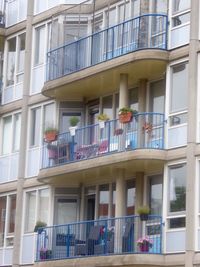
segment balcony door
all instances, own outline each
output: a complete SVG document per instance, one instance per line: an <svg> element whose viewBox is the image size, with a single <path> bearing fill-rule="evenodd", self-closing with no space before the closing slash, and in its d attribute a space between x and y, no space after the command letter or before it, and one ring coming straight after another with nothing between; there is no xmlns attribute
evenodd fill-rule
<svg viewBox="0 0 200 267"><path fill-rule="evenodd" d="M69 223L76 222L77 220L77 208L78 210L77 204L77 200L76 198L72 198L64 197L60 196L62 197L56 197L55 200L54 224L56 225L60 225Z"/></svg>
<svg viewBox="0 0 200 267"><path fill-rule="evenodd" d="M81 112L69 111L61 111L60 116L60 133L64 133L69 131L70 123L70 118L75 116L79 118L79 125L77 126L80 126L81 122Z"/></svg>

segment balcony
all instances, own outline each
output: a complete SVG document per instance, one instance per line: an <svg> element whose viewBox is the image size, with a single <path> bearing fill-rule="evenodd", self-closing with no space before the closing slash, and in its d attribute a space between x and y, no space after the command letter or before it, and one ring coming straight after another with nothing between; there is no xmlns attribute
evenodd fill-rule
<svg viewBox="0 0 200 267"><path fill-rule="evenodd" d="M105 122L104 128L101 128L99 124L91 125L82 128L78 128L76 131L75 136L71 136L69 131L63 134L59 134L57 140L50 143L45 143L42 152L42 169L48 168L81 161L115 154L121 152L128 152L140 149L145 149L164 150L164 114L156 113L137 113L129 123L120 123L119 120L113 120Z"/></svg>
<svg viewBox="0 0 200 267"><path fill-rule="evenodd" d="M50 51L47 54L48 61L47 62L47 75L46 80L48 81L63 77L63 76L68 75L109 60L143 49L154 49L167 50L167 16L159 14L149 14L130 19L119 24L88 36Z"/></svg>
<svg viewBox="0 0 200 267"><path fill-rule="evenodd" d="M118 218L105 219L93 221L89 221L73 223L42 228L38 230L37 241L36 261L46 261L95 256L134 254L162 254L162 217L155 215L149 215L147 220L143 221L139 216L130 216ZM147 240L140 244L141 240L145 238Z"/></svg>

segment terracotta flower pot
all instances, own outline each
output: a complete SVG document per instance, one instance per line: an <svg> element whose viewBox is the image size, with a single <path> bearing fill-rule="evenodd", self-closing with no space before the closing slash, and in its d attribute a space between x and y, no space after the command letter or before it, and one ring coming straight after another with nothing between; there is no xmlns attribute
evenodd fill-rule
<svg viewBox="0 0 200 267"><path fill-rule="evenodd" d="M45 134L44 136L45 142L51 142L57 140L57 131L50 131L46 133Z"/></svg>
<svg viewBox="0 0 200 267"><path fill-rule="evenodd" d="M128 113L124 113L119 115L119 119L120 123L127 123L131 121L132 119L132 113L130 112L126 112Z"/></svg>

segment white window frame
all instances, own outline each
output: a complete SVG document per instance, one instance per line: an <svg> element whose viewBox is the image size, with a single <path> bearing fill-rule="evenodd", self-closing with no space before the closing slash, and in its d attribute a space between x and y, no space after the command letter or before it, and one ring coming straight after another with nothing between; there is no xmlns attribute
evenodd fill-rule
<svg viewBox="0 0 200 267"><path fill-rule="evenodd" d="M31 192L36 192L35 215L35 225L38 219L39 213L39 193L42 190L49 190L49 199L48 204L49 208L48 210L49 212L47 220L47 225L48 225L53 221L51 220L52 214L52 203L53 195L52 188L49 186L43 186L41 187L36 187L30 188L26 190L24 190L23 195L24 202L25 204L23 208L23 217L22 222L23 220L22 227L23 235L27 235L35 233L34 232L34 228L33 231L27 231L26 233L25 228L26 215L27 205L27 194Z"/></svg>
<svg viewBox="0 0 200 267"><path fill-rule="evenodd" d="M3 79L2 98L2 104L6 104L17 100L20 99L22 99L23 91L23 78L21 82L17 82L17 76L20 75L24 74L24 71L20 72L18 72L17 67L18 69L19 51L19 46L20 42L19 37L23 34L27 34L25 33L27 32L23 31L9 37L5 42L5 58L3 70ZM14 82L12 85L8 85L7 87L7 77L8 59L9 46L8 44L9 40L14 39L12 38L16 38L16 42L15 61L15 65L14 78ZM5 90L9 88L9 87L13 88L13 95L12 100L9 101L5 103L4 94L5 96ZM22 90L20 98L16 96L16 87L18 86L20 85L22 86ZM26 42L26 39L25 40Z"/></svg>

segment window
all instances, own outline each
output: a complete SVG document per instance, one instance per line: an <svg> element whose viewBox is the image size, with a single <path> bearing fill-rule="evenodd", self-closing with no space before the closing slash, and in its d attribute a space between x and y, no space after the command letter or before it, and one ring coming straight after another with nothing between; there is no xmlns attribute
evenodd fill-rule
<svg viewBox="0 0 200 267"><path fill-rule="evenodd" d="M135 213L135 196L136 198L135 182L132 180L128 180L127 183L127 202L126 207L127 205L126 210L127 208L126 213L128 215L134 215Z"/></svg>
<svg viewBox="0 0 200 267"><path fill-rule="evenodd" d="M188 63L184 63L172 67L172 71L171 88L170 109L171 113L180 111L185 110L187 109L188 89ZM180 96L181 94L181 98Z"/></svg>
<svg viewBox="0 0 200 267"><path fill-rule="evenodd" d="M178 12L183 11L190 8L190 0L174 0L172 1L173 5L172 10L173 8L173 13L177 13Z"/></svg>
<svg viewBox="0 0 200 267"><path fill-rule="evenodd" d="M134 110L138 110L138 88L133 88L135 89L130 89L129 92L129 104L130 108Z"/></svg>
<svg viewBox="0 0 200 267"><path fill-rule="evenodd" d="M45 51L44 40L45 30L45 26L42 26L35 29L35 50L34 65L36 65L44 63ZM41 0L40 2L42 2Z"/></svg>
<svg viewBox="0 0 200 267"><path fill-rule="evenodd" d="M6 3L6 25L7 27L19 22L25 19L26 18L27 10L27 0L7 0Z"/></svg>
<svg viewBox="0 0 200 267"><path fill-rule="evenodd" d="M171 166L169 168L169 173L168 194L168 214L174 217L176 217L175 218L169 220L169 224L171 228L174 228L183 227L182 221L184 220L181 218L186 216L183 216L180 218L181 214L185 215L186 203L186 164L179 164L181 165ZM177 215L180 217L177 218L176 218Z"/></svg>
<svg viewBox="0 0 200 267"><path fill-rule="evenodd" d="M159 113L164 113L165 109L165 85L163 80L161 81L159 81L151 83L150 88L150 106L149 110L152 112Z"/></svg>
<svg viewBox="0 0 200 267"><path fill-rule="evenodd" d="M21 82L23 79L24 66L25 50L25 33L23 33L23 34L19 36L19 39L18 43L19 41L18 50L18 56L17 73L17 82Z"/></svg>
<svg viewBox="0 0 200 267"><path fill-rule="evenodd" d="M103 185L100 185L99 190L99 219L101 219L108 218L108 214L109 200L109 185L107 184Z"/></svg>
<svg viewBox="0 0 200 267"><path fill-rule="evenodd" d="M113 115L112 102L112 95L110 96L103 97L102 102L102 109L103 113L107 114L109 118L109 119L113 119Z"/></svg>
<svg viewBox="0 0 200 267"><path fill-rule="evenodd" d="M181 165L170 167L169 170L169 212L180 212L185 211L186 205L186 165L184 164L185 165Z"/></svg>
<svg viewBox="0 0 200 267"><path fill-rule="evenodd" d="M15 65L16 49L16 37L11 39L8 42L8 46L7 63L6 85L9 86L14 84Z"/></svg>
<svg viewBox="0 0 200 267"><path fill-rule="evenodd" d="M9 214L8 219L9 217L8 228L8 234L13 234L14 232L15 225L15 221L16 205L16 195L11 195L9 198L9 203L10 201L9 208Z"/></svg>
<svg viewBox="0 0 200 267"><path fill-rule="evenodd" d="M151 214L156 215L162 215L162 195L163 187L162 180L162 176L153 176L149 178L150 194L150 204Z"/></svg>
<svg viewBox="0 0 200 267"><path fill-rule="evenodd" d="M0 197L0 246L1 248L4 244L5 227L6 213L6 196L2 197Z"/></svg>
<svg viewBox="0 0 200 267"><path fill-rule="evenodd" d="M17 113L12 115L4 117L3 120L3 127L2 146L2 154L8 154L12 152L15 152L19 150L20 137L21 123L21 114L19 113Z"/></svg>
<svg viewBox="0 0 200 267"><path fill-rule="evenodd" d="M140 15L140 0L131 0L131 11L132 17L136 17Z"/></svg>
<svg viewBox="0 0 200 267"><path fill-rule="evenodd" d="M32 109L31 112L31 135L30 139L31 137L30 144L32 146L39 146L40 140L40 125L41 121L40 123L41 117L41 107L37 107L39 108Z"/></svg>
<svg viewBox="0 0 200 267"><path fill-rule="evenodd" d="M49 189L37 189L39 190L34 190L26 193L26 200L25 219L25 227L24 231L27 232L32 232L34 231L34 227L37 221L41 221L47 223L48 223L49 211L49 198L50 192L49 194Z"/></svg>
<svg viewBox="0 0 200 267"><path fill-rule="evenodd" d="M26 193L26 210L25 227L25 232L30 232L34 230L35 223L36 209L36 191L34 191Z"/></svg>

